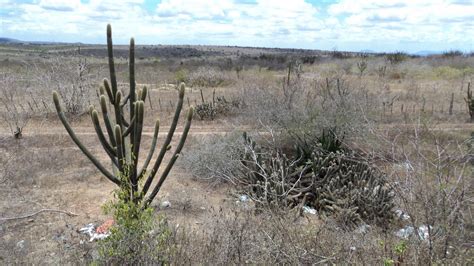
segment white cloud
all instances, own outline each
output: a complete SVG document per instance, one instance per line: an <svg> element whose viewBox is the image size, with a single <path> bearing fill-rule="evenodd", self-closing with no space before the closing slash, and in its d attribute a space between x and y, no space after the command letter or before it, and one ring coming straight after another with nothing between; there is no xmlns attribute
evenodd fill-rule
<svg viewBox="0 0 474 266"><path fill-rule="evenodd" d="M446 43L460 41L460 37L466 38L467 45L472 44L473 29L472 24L474 20L474 5L472 1L455 0L450 2L445 0L399 0L395 1L373 0L360 1L346 0L342 0L337 3L330 6L328 9L329 14L340 17L343 28L339 29L344 37L344 40L371 40L373 41L382 39L398 41L432 42L442 42ZM366 30L360 32L362 28Z"/></svg>
<svg viewBox="0 0 474 266"><path fill-rule="evenodd" d="M5 9L1 14L6 14L2 21L2 35L13 37L18 36L35 36L41 38L52 36L56 40L63 38L69 41L103 42L105 23L112 23L117 42L126 43L129 36L135 36L138 43L190 43L321 48L329 49L333 46L337 46L341 49L351 49L355 43L369 49L372 43L384 44L388 47L404 43L425 43L445 45L453 44L461 45L466 49L472 49L474 30L474 4L472 0L396 0L392 1L378 0L341 0L326 7L313 5L303 0L257 0L253 1L231 0L163 0L150 10L145 9L144 0L91 0L85 3L78 0L39 0L29 4L23 4L7 0L0 0Z"/></svg>

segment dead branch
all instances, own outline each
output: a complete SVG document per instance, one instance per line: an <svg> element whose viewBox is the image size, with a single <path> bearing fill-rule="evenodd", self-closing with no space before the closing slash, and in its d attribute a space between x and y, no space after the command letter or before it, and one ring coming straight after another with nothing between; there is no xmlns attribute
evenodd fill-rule
<svg viewBox="0 0 474 266"><path fill-rule="evenodd" d="M22 219L29 218L34 216L43 212L54 212L61 213L65 214L69 216L77 216L79 215L71 212L61 210L51 209L42 209L38 211L31 214L21 216L4 218L0 218L0 221L5 221Z"/></svg>

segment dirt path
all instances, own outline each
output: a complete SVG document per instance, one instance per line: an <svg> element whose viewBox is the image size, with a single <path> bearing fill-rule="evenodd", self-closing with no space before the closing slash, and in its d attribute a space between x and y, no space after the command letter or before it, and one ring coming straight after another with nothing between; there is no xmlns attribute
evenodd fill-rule
<svg viewBox="0 0 474 266"><path fill-rule="evenodd" d="M223 135L235 131L249 131L253 128L249 126L230 127L232 126L195 126L193 125L189 133L190 136L197 135L213 135L211 134ZM467 131L474 130L474 124L462 123L452 124L444 123L442 124L434 125L428 128L434 131ZM64 135L68 135L62 125L58 125L53 127L42 128L37 131L31 132L31 130L26 130L24 134L26 136L35 135L33 136ZM383 129L395 130L419 128L420 126L416 124L382 124L377 126L378 129L385 130ZM76 127L72 126L75 132L79 136L83 136L96 135L93 127L76 126ZM144 126L142 134L145 136L153 136L153 132L154 128L149 126ZM160 127L159 136L165 136L168 132L170 127ZM0 136L9 136L12 134L5 128L0 130ZM182 135L183 126L179 126L176 128L175 135Z"/></svg>

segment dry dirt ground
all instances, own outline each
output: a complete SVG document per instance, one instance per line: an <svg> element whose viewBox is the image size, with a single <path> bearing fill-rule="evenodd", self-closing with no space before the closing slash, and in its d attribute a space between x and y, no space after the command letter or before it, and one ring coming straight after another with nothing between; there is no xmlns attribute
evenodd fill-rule
<svg viewBox="0 0 474 266"><path fill-rule="evenodd" d="M114 184L101 175L69 138L62 125L52 123L47 125L30 125L22 140L15 140L6 132L0 132L0 151L3 156L9 157L15 153L15 161L9 161L6 170L15 173L0 182L0 219L24 216L43 209L50 209L66 211L75 214L74 216L56 212L43 212L27 218L8 220L0 220L0 263L38 263L55 264L69 262L78 262L91 255L91 246L88 242L88 237L79 233L78 229L89 223L99 224L109 218L103 214L101 206L113 198ZM205 226L206 216L213 209L225 208L235 204L235 198L230 187L225 185L214 186L194 179L179 166L175 166L154 203L158 210L161 201L170 201L171 206L161 210L174 224L185 224L197 228ZM80 138L91 151L105 160L106 156L99 144L92 128L83 126L75 127ZM192 128L191 136L215 133L224 133L233 129L225 125L212 125L205 126L197 120ZM149 147L152 133L150 128L145 128L144 147ZM167 128L162 127L159 142L163 140Z"/></svg>
<svg viewBox="0 0 474 266"><path fill-rule="evenodd" d="M12 158L5 167L6 177L0 184L0 218L12 218L27 215L43 209L60 210L76 214L72 216L64 213L46 211L30 217L8 220L0 220L0 264L23 263L59 264L83 261L93 256L92 246L88 241L88 237L79 233L78 229L89 223L99 224L109 218L103 214L101 206L113 198L114 185L101 175L69 138L62 126L56 122L50 122L46 124L31 124L21 140L15 140L5 131L0 131L0 151L3 156ZM216 186L195 179L178 166L174 168L154 204L158 211L162 212L175 224L185 225L197 229L206 225L206 220L214 209L236 207L236 196L230 186L223 184ZM195 121L190 134L192 142L192 136L198 136L216 134L224 134L233 130L232 123ZM106 162L106 156L98 142L92 128L83 121L73 125L78 135L89 148ZM471 125L461 124L440 124L438 130L469 130ZM144 132L144 147L149 147L152 133L151 127L145 127ZM159 210L159 203L166 200L172 203L170 207ZM167 129L165 125L160 132L159 141L163 139ZM178 134L182 128L177 128Z"/></svg>

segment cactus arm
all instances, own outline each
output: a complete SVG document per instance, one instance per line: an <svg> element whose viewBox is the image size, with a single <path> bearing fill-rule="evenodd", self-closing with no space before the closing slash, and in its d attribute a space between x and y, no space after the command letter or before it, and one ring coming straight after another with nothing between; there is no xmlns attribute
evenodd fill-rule
<svg viewBox="0 0 474 266"><path fill-rule="evenodd" d="M155 197L161 188L162 185L166 179L174 164L180 155L182 149L186 140L191 125L193 113L193 108L191 107L188 112L186 124L178 145L170 161L160 177L159 181L158 182L149 196L145 201L144 206L147 207Z"/></svg>
<svg viewBox="0 0 474 266"><path fill-rule="evenodd" d="M108 57L108 61L111 83L111 89L112 95L114 95L115 96L118 90L117 85L116 74L114 64L113 50L112 35L112 31L111 26L109 23L107 26L107 45Z"/></svg>
<svg viewBox="0 0 474 266"><path fill-rule="evenodd" d="M127 103L130 97L130 94L128 94L120 105L121 108L123 108Z"/></svg>
<svg viewBox="0 0 474 266"><path fill-rule="evenodd" d="M69 123L66 118L65 115L60 106L58 93L55 90L53 93L53 98L56 109L59 117L66 130L71 138L79 148L88 158L99 170L103 174L110 180L114 183L120 186L121 184L120 180L118 179L105 168L89 151L82 143L77 137Z"/></svg>
<svg viewBox="0 0 474 266"><path fill-rule="evenodd" d="M100 104L103 117L104 123L106 127L107 133L109 137L110 142L113 147L116 147L116 141L115 143L114 133L112 127L112 125L109 118L105 95L101 95L100 98Z"/></svg>
<svg viewBox="0 0 474 266"><path fill-rule="evenodd" d="M125 120L125 117L124 117L122 112L121 111L120 118L121 116L121 121L123 125L123 126L128 127L130 126L130 123Z"/></svg>
<svg viewBox="0 0 474 266"><path fill-rule="evenodd" d="M135 79L135 43L134 38L130 38L129 57L129 77L130 89L129 93L130 103L130 110L129 108L130 116L130 121L134 115L135 109L133 105L134 104L136 100L135 95L136 86ZM133 140L133 131L131 136Z"/></svg>
<svg viewBox="0 0 474 266"><path fill-rule="evenodd" d="M141 99L144 103L145 102L147 95L147 90L148 90L146 86L144 86L141 91L142 92L141 95Z"/></svg>
<svg viewBox="0 0 474 266"><path fill-rule="evenodd" d="M184 92L185 88L183 83L181 83L179 93L179 99L176 108L174 117L168 133L164 143L149 175L144 185L143 190L143 194L146 194L150 186L153 179L156 174L163 159L168 149L167 149L172 139L174 132L175 131L180 114L182 108L184 96Z"/></svg>
<svg viewBox="0 0 474 266"><path fill-rule="evenodd" d="M114 97L116 95L112 93L109 82L107 79L104 79L103 82L104 85L103 86L108 96L111 103L115 102L114 101Z"/></svg>
<svg viewBox="0 0 474 266"><path fill-rule="evenodd" d="M91 114L92 121L94 126L94 128L99 139L99 140L106 151L111 157L112 161L116 156L116 152L114 148L110 145L106 139L104 134L100 125L100 122L98 116L98 112L95 110L93 110Z"/></svg>
<svg viewBox="0 0 474 266"><path fill-rule="evenodd" d="M121 127L118 125L116 125L115 128L115 137L117 145L117 150L118 168L119 172L123 174L124 172L124 168L123 167L125 162L124 162L123 135L122 137Z"/></svg>
<svg viewBox="0 0 474 266"><path fill-rule="evenodd" d="M148 155L140 171L138 177L139 177L138 181L139 180L143 177L147 170L147 168L153 156L155 150L158 137L159 129L159 120L157 120L155 124L154 134Z"/></svg>
<svg viewBox="0 0 474 266"><path fill-rule="evenodd" d="M131 133L134 128L135 123L136 121L136 117L133 117L131 122L130 123L130 124L126 129L123 134L124 137L126 137Z"/></svg>
<svg viewBox="0 0 474 266"><path fill-rule="evenodd" d="M134 137L134 139L131 138L133 151L132 164L132 171L131 175L132 183L132 187L133 191L137 191L138 186L137 169L138 161L139 157L140 145L142 133L143 126L144 108L144 102L142 101L137 101L135 105L136 105L136 112L135 114L137 118L134 128L135 128Z"/></svg>

